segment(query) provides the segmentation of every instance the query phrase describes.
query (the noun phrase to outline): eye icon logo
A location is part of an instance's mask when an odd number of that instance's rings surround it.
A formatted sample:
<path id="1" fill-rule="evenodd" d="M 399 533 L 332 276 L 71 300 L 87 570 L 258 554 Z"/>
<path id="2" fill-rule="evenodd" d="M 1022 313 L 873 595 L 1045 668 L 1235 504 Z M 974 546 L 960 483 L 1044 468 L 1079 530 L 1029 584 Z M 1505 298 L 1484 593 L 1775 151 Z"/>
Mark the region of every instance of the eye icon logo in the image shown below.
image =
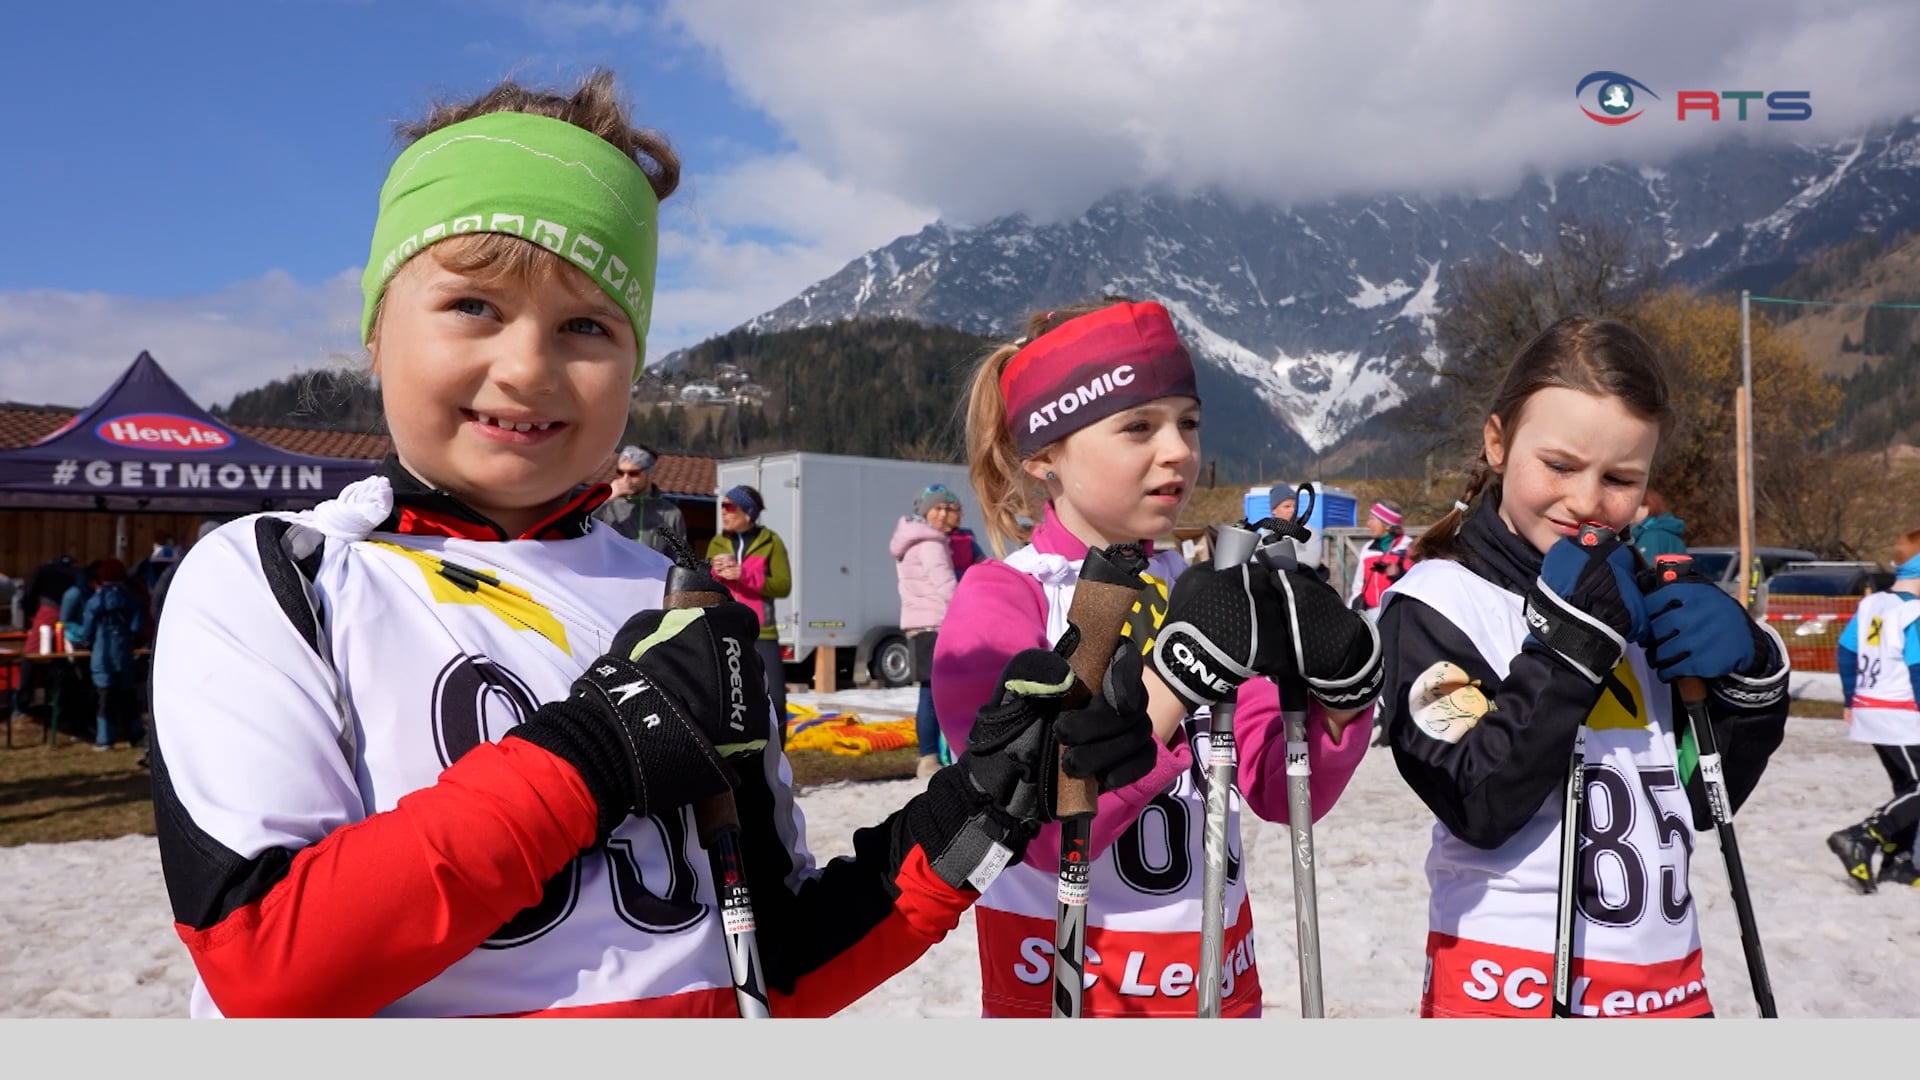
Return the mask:
<path id="1" fill-rule="evenodd" d="M 1658 101 L 1659 96 L 1639 81 L 1621 73 L 1609 71 L 1595 71 L 1582 78 L 1576 88 L 1576 99 L 1585 115 L 1596 122 L 1608 125 L 1620 125 L 1635 119 L 1644 111 L 1639 103 L 1639 93 Z M 1590 108 L 1586 101 L 1590 98 L 1594 107 Z"/>

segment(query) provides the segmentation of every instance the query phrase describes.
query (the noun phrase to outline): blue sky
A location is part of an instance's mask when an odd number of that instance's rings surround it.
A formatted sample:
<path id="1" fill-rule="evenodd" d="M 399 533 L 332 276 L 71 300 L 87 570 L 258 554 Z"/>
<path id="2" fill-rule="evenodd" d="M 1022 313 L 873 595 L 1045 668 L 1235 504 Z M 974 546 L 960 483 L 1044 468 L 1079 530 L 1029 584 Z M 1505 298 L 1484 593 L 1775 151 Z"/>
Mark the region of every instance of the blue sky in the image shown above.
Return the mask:
<path id="1" fill-rule="evenodd" d="M 509 72 L 531 83 L 565 83 L 596 63 L 616 69 L 646 123 L 671 133 L 687 158 L 710 170 L 779 145 L 780 135 L 758 111 L 737 104 L 712 58 L 662 24 L 652 8 L 637 8 L 617 26 L 657 25 L 661 32 L 608 34 L 605 22 L 542 18 L 530 8 L 478 1 L 401 3 L 237 1 L 226 3 L 35 4 L 8 27 L 33 43 L 63 47 L 11 48 L 0 78 L 9 141 L 19 153 L 0 174 L 0 200 L 30 210 L 16 218 L 8 247 L 34 256 L 0 261 L 0 290 L 38 288 L 124 292 L 153 297 L 193 295 L 278 268 L 303 281 L 324 278 L 363 262 L 379 183 L 395 151 L 391 120 L 418 115 L 434 96 L 474 94 Z M 85 66 L 75 67 L 76 45 L 83 42 Z"/>
<path id="2" fill-rule="evenodd" d="M 0 20 L 0 198 L 15 209 L 0 257 L 0 400 L 85 404 L 144 348 L 204 402 L 304 368 L 357 363 L 354 320 L 376 193 L 393 154 L 392 121 L 417 116 L 435 96 L 472 96 L 508 73 L 532 84 L 566 84 L 593 64 L 615 69 L 642 122 L 667 132 L 684 159 L 683 187 L 665 205 L 651 357 L 744 323 L 868 251 L 940 218 L 961 225 L 1020 210 L 1042 218 L 1074 214 L 1107 190 L 1135 184 L 1206 185 L 1281 204 L 1363 191 L 1499 190 L 1524 174 L 1622 158 L 1654 164 L 1704 136 L 1650 122 L 1609 130 L 1578 117 L 1570 96 L 1580 74 L 1605 67 L 1652 84 L 1813 89 L 1818 118 L 1795 134 L 1826 138 L 1920 108 L 1919 5 L 1893 0 L 1720 0 L 1684 5 L 1635 0 L 1572 9 L 1416 0 L 1383 5 L 1237 0 L 823 0 L 799 5 L 760 0 L 187 0 L 168 2 L 14 4 Z"/>

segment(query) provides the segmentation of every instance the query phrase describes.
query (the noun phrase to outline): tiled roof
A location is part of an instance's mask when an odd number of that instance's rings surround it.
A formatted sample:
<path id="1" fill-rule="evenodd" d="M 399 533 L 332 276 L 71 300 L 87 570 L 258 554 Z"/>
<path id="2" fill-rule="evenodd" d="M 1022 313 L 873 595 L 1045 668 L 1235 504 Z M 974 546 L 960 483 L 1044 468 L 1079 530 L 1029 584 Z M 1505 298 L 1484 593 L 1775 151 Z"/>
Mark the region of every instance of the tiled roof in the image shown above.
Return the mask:
<path id="1" fill-rule="evenodd" d="M 392 443 L 388 435 L 360 432 L 238 424 L 232 428 L 249 438 L 290 452 L 327 457 L 378 460 L 387 454 Z M 0 405 L 0 450 L 22 448 L 54 432 L 75 414 L 75 410 L 41 406 Z M 673 494 L 708 496 L 716 494 L 716 458 L 680 455 L 662 455 L 655 466 L 654 481 L 663 491 Z M 610 457 L 593 479 L 607 481 L 614 476 L 614 459 Z"/>
<path id="2" fill-rule="evenodd" d="M 653 482 L 664 492 L 670 494 L 709 497 L 717 496 L 717 460 L 713 457 L 662 454 L 657 459 L 652 476 Z M 592 479 L 602 482 L 611 482 L 615 472 L 614 458 L 610 457 Z"/>

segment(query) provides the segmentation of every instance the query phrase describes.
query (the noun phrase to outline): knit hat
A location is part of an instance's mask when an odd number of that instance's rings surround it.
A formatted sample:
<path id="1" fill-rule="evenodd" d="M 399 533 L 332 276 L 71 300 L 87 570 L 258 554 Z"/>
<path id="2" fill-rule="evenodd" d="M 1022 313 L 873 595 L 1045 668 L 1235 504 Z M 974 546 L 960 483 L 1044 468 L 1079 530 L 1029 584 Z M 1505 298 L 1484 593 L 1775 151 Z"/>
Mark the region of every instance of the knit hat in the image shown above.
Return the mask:
<path id="1" fill-rule="evenodd" d="M 958 496 L 943 484 L 935 483 L 927 486 L 916 496 L 913 505 L 914 516 L 924 519 L 929 511 L 938 506 L 951 503 L 958 503 Z"/>
<path id="2" fill-rule="evenodd" d="M 762 510 L 761 505 L 744 486 L 736 486 L 725 491 L 724 498 L 739 508 L 752 521 L 756 522 Z"/>
<path id="3" fill-rule="evenodd" d="M 1370 509 L 1371 515 L 1390 527 L 1397 528 L 1401 526 L 1403 519 L 1402 513 L 1387 503 L 1382 501 L 1374 503 Z"/>
<path id="4" fill-rule="evenodd" d="M 97 565 L 96 578 L 102 584 L 120 583 L 126 581 L 127 571 L 123 562 L 116 558 L 108 557 L 100 560 Z"/>
<path id="5" fill-rule="evenodd" d="M 655 455 L 643 447 L 630 445 L 620 451 L 618 458 L 620 464 L 632 469 L 651 472 L 656 462 Z"/>
<path id="6" fill-rule="evenodd" d="M 1286 483 L 1276 483 L 1269 490 L 1269 505 L 1270 511 L 1284 501 L 1297 500 L 1298 496 L 1297 486 Z"/>
<path id="7" fill-rule="evenodd" d="M 1156 303 L 1116 303 L 1067 321 L 1027 343 L 1007 361 L 998 381 L 1016 451 L 1022 459 L 1090 424 L 1160 398 L 1174 396 L 1199 397 L 1193 364 L 1164 306 Z"/>

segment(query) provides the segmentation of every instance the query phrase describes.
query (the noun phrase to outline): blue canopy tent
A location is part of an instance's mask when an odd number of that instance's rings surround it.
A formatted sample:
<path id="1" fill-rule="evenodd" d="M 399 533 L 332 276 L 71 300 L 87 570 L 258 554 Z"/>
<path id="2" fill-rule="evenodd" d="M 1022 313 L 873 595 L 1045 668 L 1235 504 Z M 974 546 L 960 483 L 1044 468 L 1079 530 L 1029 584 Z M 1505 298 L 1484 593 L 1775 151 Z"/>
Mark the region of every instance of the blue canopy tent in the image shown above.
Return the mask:
<path id="1" fill-rule="evenodd" d="M 144 350 L 108 390 L 54 433 L 29 446 L 0 452 L 0 508 L 135 511 L 233 514 L 275 509 L 303 509 L 331 497 L 347 484 L 371 474 L 375 461 L 310 456 L 286 451 L 249 438 L 207 415 Z"/>

